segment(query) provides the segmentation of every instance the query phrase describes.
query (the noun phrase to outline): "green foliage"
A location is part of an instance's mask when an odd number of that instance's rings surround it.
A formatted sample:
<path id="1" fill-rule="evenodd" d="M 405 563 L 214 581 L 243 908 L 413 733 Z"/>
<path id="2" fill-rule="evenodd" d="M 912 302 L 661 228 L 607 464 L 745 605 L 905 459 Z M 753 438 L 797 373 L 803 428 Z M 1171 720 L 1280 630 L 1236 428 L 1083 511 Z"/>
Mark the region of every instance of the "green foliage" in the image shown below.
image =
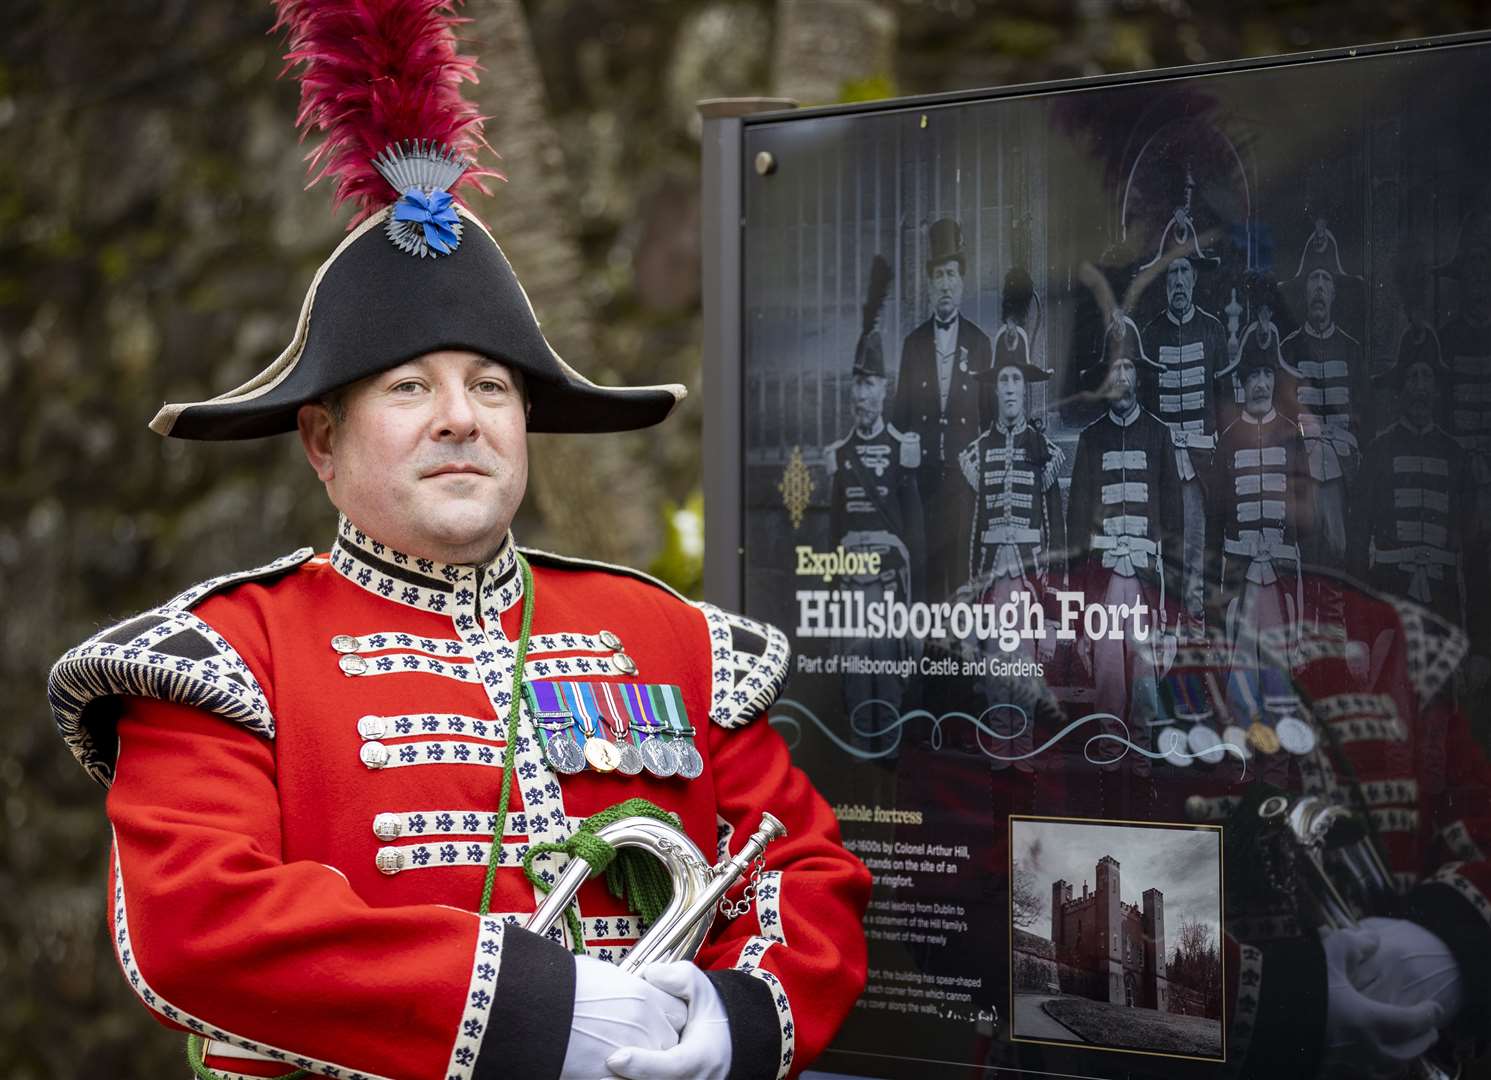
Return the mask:
<path id="1" fill-rule="evenodd" d="M 839 103 L 853 103 L 888 99 L 896 96 L 896 89 L 893 80 L 885 74 L 875 74 L 847 82 L 840 88 L 838 99 Z"/>
<path id="2" fill-rule="evenodd" d="M 696 488 L 681 505 L 670 502 L 665 504 L 663 518 L 664 542 L 662 551 L 649 567 L 649 571 L 685 595 L 696 598 L 702 596 L 703 574 L 703 493 Z"/>

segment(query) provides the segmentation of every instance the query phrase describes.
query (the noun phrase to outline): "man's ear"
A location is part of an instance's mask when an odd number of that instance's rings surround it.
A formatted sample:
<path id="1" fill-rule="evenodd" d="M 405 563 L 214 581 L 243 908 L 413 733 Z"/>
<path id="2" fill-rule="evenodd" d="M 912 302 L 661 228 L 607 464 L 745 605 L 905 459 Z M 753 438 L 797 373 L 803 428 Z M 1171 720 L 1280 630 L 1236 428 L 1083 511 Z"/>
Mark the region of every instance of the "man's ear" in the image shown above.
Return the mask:
<path id="1" fill-rule="evenodd" d="M 302 404 L 297 413 L 297 429 L 307 459 L 318 477 L 324 483 L 329 482 L 334 478 L 333 437 L 335 423 L 329 410 L 321 403 Z"/>

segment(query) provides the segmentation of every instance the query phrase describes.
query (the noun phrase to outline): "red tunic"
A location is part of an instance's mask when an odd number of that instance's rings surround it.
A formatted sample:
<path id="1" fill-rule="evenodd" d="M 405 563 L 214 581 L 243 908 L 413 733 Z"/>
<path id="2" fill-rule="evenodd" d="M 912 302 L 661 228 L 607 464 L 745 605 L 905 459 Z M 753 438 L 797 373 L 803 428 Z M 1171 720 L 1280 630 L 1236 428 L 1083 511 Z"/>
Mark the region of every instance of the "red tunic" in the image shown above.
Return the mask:
<path id="1" fill-rule="evenodd" d="M 698 780 L 551 771 L 529 717 L 522 719 L 503 851 L 488 918 L 476 916 L 492 836 L 523 591 L 510 542 L 487 568 L 448 567 L 403 557 L 346 527 L 329 557 L 301 553 L 262 572 L 201 586 L 153 613 L 102 633 L 59 660 L 49 689 L 64 734 L 92 773 L 106 783 L 114 837 L 112 924 L 120 960 L 134 989 L 163 1022 L 208 1033 L 213 1052 L 251 1051 L 277 1061 L 213 1057 L 210 1064 L 251 1075 L 284 1072 L 288 1061 L 330 1076 L 455 1078 L 558 1074 L 571 1022 L 574 969 L 562 947 L 519 929 L 537 901 L 518 864 L 529 843 L 565 838 L 585 816 L 637 795 L 676 813 L 703 852 L 741 845 L 769 809 L 789 832 L 770 846 L 754 909 L 730 922 L 721 917 L 696 961 L 713 979 L 730 1015 L 736 1076 L 795 1074 L 826 1045 L 865 982 L 862 918 L 869 872 L 840 846 L 836 820 L 766 722 L 752 722 L 775 697 L 788 670 L 787 642 L 776 630 L 675 595 L 625 572 L 533 554 L 534 616 L 527 679 L 678 687 L 705 766 Z M 638 919 L 596 879 L 578 896 L 589 953 L 617 961 L 639 934 Z M 106 754 L 117 715 L 117 764 Z"/>

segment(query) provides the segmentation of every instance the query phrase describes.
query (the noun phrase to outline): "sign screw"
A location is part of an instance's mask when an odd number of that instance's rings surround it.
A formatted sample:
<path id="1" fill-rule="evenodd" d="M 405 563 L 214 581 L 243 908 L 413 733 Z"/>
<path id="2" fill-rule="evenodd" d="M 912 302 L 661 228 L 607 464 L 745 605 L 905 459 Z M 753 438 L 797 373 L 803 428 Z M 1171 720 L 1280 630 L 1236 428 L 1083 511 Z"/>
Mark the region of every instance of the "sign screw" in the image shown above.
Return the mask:
<path id="1" fill-rule="evenodd" d="M 765 176 L 774 172 L 776 168 L 776 159 L 771 152 L 763 150 L 755 154 L 754 165 L 758 175 Z"/>

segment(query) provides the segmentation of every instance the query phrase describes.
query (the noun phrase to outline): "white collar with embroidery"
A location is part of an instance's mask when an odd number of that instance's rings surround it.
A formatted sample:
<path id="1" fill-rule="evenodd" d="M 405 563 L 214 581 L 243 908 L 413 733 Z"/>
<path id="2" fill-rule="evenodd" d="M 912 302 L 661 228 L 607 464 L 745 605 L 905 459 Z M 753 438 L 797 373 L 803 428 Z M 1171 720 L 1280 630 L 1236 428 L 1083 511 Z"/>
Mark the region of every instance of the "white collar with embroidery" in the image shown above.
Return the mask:
<path id="1" fill-rule="evenodd" d="M 434 560 L 407 555 L 367 535 L 342 516 L 339 521 L 338 537 L 329 555 L 333 569 L 353 583 L 392 602 L 456 617 L 479 613 L 485 622 L 491 622 L 523 598 L 522 580 L 517 567 L 516 548 L 510 533 L 505 536 L 495 557 L 481 565 L 446 564 Z"/>
<path id="2" fill-rule="evenodd" d="M 1177 318 L 1171 310 L 1167 306 L 1166 313 L 1167 317 L 1174 325 L 1179 326 L 1190 323 L 1193 319 L 1196 311 L 1196 307 L 1193 303 L 1187 310 L 1185 316 L 1181 318 Z"/>
<path id="3" fill-rule="evenodd" d="M 1014 425 L 1006 425 L 1002 417 L 996 418 L 995 427 L 999 435 L 1006 437 L 1019 434 L 1026 430 L 1027 426 L 1026 416 L 1020 415 Z"/>
<path id="4" fill-rule="evenodd" d="M 1108 417 L 1112 422 L 1121 427 L 1126 427 L 1131 425 L 1136 421 L 1142 410 L 1137 400 L 1128 414 L 1124 416 L 1119 415 L 1111 406 L 1108 412 Z"/>
<path id="5" fill-rule="evenodd" d="M 1332 337 L 1336 331 L 1336 326 L 1333 321 L 1324 331 L 1316 331 L 1307 321 L 1303 326 L 1304 331 L 1310 336 L 1322 340 L 1326 340 Z"/>

